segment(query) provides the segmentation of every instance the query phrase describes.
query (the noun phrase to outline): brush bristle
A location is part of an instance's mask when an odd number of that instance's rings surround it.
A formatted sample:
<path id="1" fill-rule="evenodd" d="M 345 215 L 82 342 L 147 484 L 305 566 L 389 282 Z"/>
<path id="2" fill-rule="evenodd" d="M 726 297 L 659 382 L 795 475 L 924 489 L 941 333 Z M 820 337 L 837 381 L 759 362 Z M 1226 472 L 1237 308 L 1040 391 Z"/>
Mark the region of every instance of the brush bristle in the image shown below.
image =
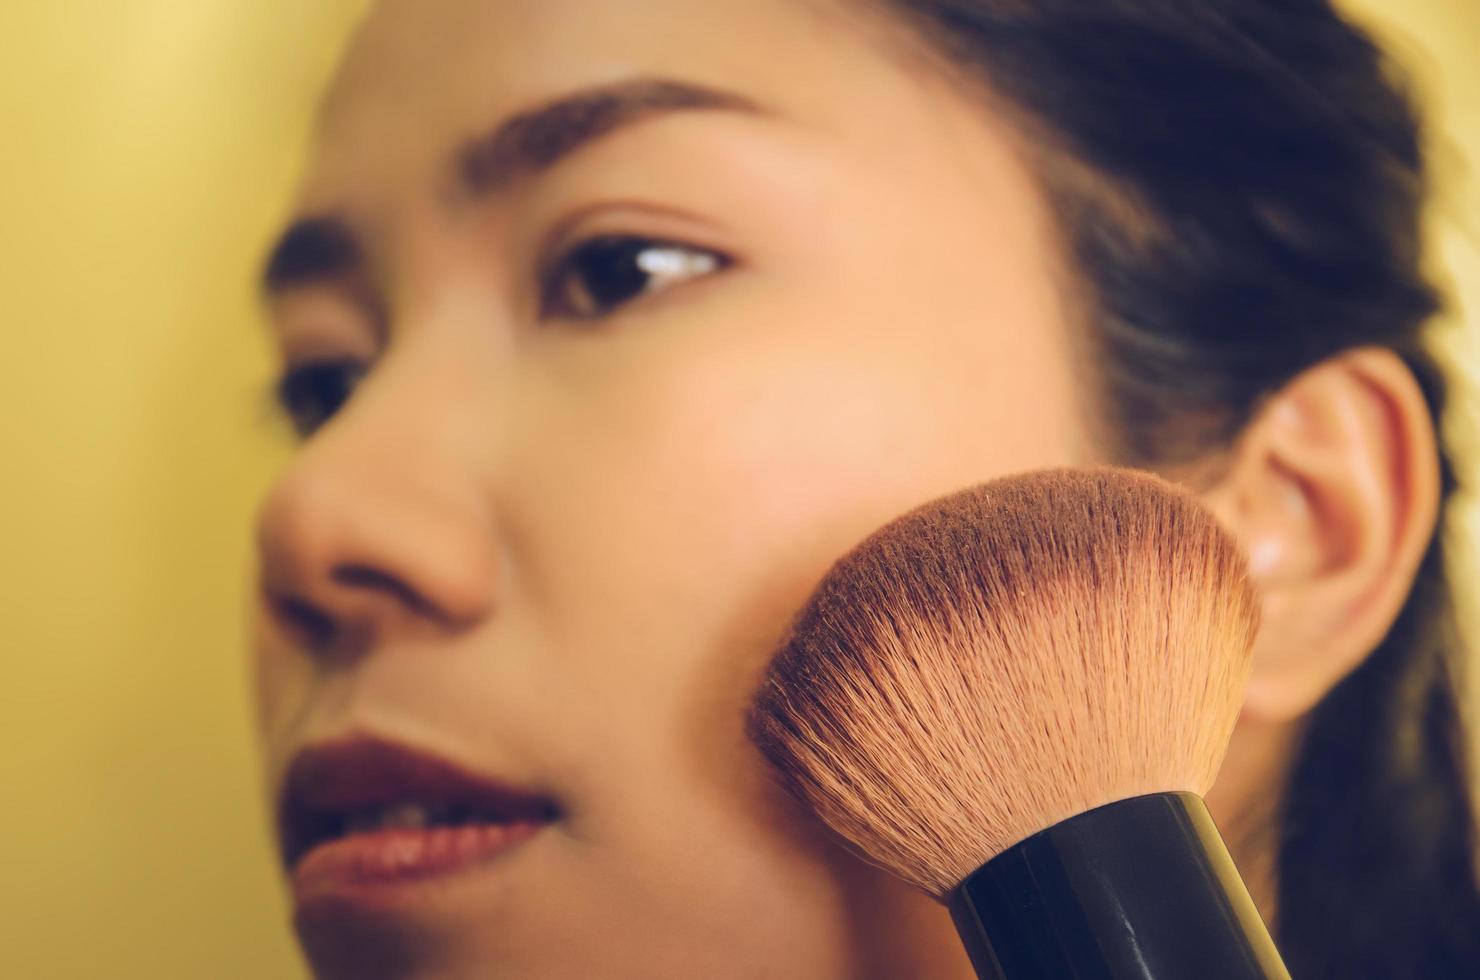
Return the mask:
<path id="1" fill-rule="evenodd" d="M 1220 765 L 1239 711 L 1259 614 L 1238 548 L 1193 495 L 1149 474 L 1104 468 L 1037 472 L 998 480 L 919 507 L 874 533 L 833 567 L 799 615 L 763 682 L 748 720 L 749 732 L 795 794 L 865 857 L 940 899 L 1005 848 L 1074 814 L 1129 797 L 1168 790 L 1206 794 Z"/>

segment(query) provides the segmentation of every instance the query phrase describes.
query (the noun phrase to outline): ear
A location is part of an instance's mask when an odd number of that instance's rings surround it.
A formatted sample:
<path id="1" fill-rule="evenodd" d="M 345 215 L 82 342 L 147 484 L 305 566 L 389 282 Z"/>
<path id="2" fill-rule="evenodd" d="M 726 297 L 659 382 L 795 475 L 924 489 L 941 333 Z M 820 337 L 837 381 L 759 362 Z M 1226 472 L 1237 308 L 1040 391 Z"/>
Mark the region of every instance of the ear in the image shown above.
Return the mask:
<path id="1" fill-rule="evenodd" d="M 1272 396 L 1240 436 L 1227 469 L 1204 499 L 1243 543 L 1261 603 L 1262 619 L 1244 711 L 1247 721 L 1282 722 L 1304 715 L 1380 643 L 1401 610 L 1435 529 L 1440 482 L 1435 425 L 1416 379 L 1396 353 L 1383 348 L 1359 348 L 1313 366 Z"/>

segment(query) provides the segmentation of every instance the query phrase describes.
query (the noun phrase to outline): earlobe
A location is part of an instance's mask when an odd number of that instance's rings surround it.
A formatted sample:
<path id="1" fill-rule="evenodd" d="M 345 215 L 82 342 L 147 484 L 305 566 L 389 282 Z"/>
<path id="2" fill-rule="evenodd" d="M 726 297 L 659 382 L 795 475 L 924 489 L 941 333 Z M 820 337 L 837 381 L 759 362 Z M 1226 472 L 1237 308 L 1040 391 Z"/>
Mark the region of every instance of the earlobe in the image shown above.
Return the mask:
<path id="1" fill-rule="evenodd" d="M 1366 658 L 1386 634 L 1406 599 L 1435 527 L 1439 492 L 1437 437 L 1428 405 L 1411 371 L 1392 350 L 1362 347 L 1309 368 L 1272 396 L 1245 430 L 1221 479 L 1205 496 L 1209 504 L 1244 545 L 1264 613 L 1244 713 L 1250 720 L 1285 721 L 1300 717 Z"/>

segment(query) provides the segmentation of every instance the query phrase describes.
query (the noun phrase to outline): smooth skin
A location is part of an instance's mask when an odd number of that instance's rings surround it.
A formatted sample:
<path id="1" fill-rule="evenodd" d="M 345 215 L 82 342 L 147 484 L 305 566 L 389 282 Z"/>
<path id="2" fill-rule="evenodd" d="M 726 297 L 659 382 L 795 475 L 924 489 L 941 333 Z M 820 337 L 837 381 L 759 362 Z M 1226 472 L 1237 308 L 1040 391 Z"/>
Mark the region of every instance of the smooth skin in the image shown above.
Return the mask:
<path id="1" fill-rule="evenodd" d="M 285 369 L 322 359 L 353 359 L 368 372 L 344 406 L 305 441 L 260 508 L 261 587 L 254 642 L 261 733 L 270 787 L 300 747 L 361 732 L 402 741 L 559 800 L 563 819 L 508 856 L 442 885 L 396 915 L 346 913 L 296 924 L 315 973 L 324 978 L 969 978 L 945 911 L 846 854 L 771 784 L 740 723 L 753 684 L 791 616 L 834 560 L 876 527 L 924 500 L 1012 471 L 1103 460 L 1095 446 L 1075 296 L 1050 211 L 1014 129 L 843 0 L 386 0 L 358 31 L 326 103 L 295 217 L 337 216 L 365 255 L 360 269 L 278 290 L 269 305 Z M 1268 598 L 1249 709 L 1212 805 L 1252 868 L 1299 717 L 1371 649 L 1405 594 L 1434 516 L 1433 433 L 1411 377 L 1389 353 L 1366 350 L 1323 366 L 1272 400 L 1205 488 L 1217 512 L 1249 545 Z M 643 119 L 488 194 L 462 193 L 453 180 L 458 146 L 504 119 L 555 97 L 640 76 L 661 76 L 737 93 L 766 111 L 683 110 Z M 683 271 L 600 310 L 567 250 L 603 234 L 645 238 Z M 335 625 L 336 643 L 314 644 L 283 597 Z M 542 302 L 549 274 L 572 303 Z"/>

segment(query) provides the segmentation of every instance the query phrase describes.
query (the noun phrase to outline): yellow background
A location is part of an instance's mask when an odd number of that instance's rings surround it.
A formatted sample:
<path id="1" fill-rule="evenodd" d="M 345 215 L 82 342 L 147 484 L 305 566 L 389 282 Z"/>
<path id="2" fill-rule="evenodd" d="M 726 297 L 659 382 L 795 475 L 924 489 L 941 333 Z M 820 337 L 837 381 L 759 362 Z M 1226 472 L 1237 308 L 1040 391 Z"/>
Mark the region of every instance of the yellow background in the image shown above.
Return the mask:
<path id="1" fill-rule="evenodd" d="M 287 445 L 265 412 L 269 362 L 251 298 L 250 278 L 264 240 L 281 217 L 317 92 L 361 0 L 2 0 L 0 21 L 0 550 L 0 977 L 45 980 L 222 980 L 302 977 L 272 864 L 249 724 L 244 645 L 251 507 Z M 1440 206 L 1442 254 L 1466 309 L 1480 312 L 1480 177 L 1466 177 L 1461 159 L 1480 160 L 1480 9 L 1470 0 L 1366 0 L 1361 6 L 1401 25 L 1400 50 L 1414 58 L 1447 137 L 1439 152 L 1447 187 Z M 1459 343 L 1473 384 L 1480 349 L 1473 326 Z"/>

